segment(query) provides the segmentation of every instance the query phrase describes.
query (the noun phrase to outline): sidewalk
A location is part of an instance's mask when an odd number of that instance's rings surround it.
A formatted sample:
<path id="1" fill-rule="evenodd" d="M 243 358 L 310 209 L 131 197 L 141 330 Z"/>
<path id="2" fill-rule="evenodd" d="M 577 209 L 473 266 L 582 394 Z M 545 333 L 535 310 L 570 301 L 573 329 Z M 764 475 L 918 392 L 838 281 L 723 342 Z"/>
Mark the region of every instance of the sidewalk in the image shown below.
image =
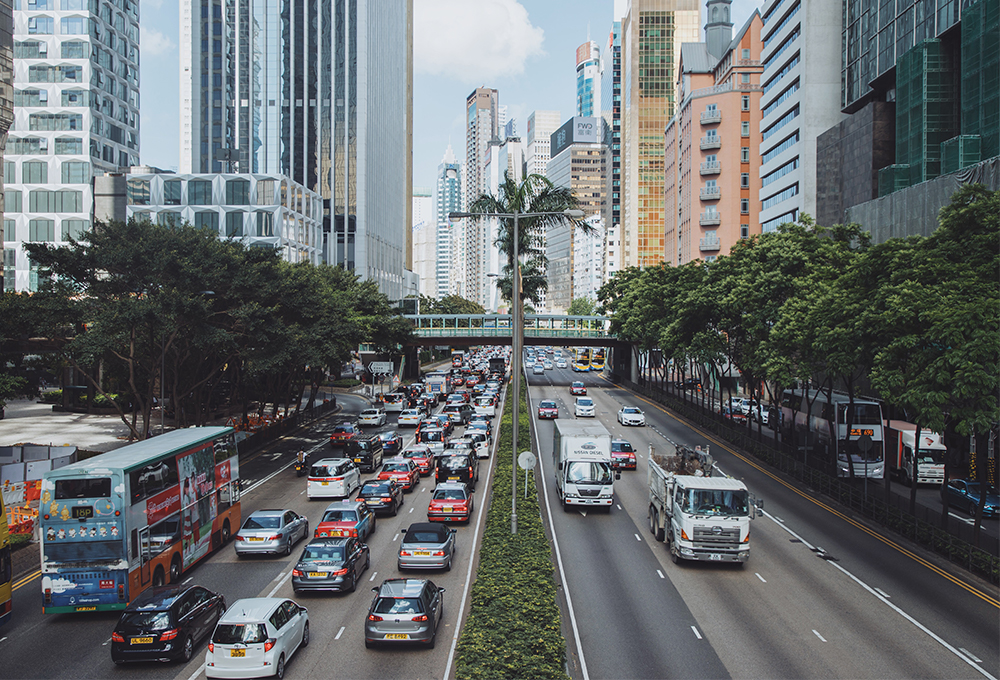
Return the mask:
<path id="1" fill-rule="evenodd" d="M 22 444 L 33 444 L 57 446 L 68 445 L 76 446 L 82 450 L 106 452 L 127 444 L 128 428 L 118 415 L 98 415 L 53 411 L 51 404 L 41 404 L 24 399 L 7 402 L 6 417 L 0 421 L 0 446 L 10 446 Z"/>

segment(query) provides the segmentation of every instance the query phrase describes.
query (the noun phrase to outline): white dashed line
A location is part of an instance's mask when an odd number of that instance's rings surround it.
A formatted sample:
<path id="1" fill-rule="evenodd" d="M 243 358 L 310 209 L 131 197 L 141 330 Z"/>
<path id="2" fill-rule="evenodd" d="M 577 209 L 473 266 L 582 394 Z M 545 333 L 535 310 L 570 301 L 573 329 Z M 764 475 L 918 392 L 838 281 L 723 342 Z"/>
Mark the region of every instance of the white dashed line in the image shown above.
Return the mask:
<path id="1" fill-rule="evenodd" d="M 616 504 L 618 510 L 622 510 L 622 506 L 620 504 Z"/>
<path id="2" fill-rule="evenodd" d="M 759 573 L 755 573 L 755 574 L 757 577 L 762 583 L 766 583 L 766 581 Z"/>
<path id="3" fill-rule="evenodd" d="M 287 574 L 278 582 L 270 592 L 267 597 L 274 597 L 275 593 L 291 578 L 292 574 L 292 570 L 289 570 Z"/>
<path id="4" fill-rule="evenodd" d="M 400 534 L 398 533 L 394 536 L 393 541 L 394 542 L 399 539 Z"/>
<path id="5" fill-rule="evenodd" d="M 5 637 L 1 638 L 0 639 L 0 643 L 8 639 L 6 635 Z"/>
<path id="6" fill-rule="evenodd" d="M 657 569 L 656 571 L 658 575 L 661 579 L 665 579 L 665 576 L 661 570 Z"/>
<path id="7" fill-rule="evenodd" d="M 409 511 L 409 513 L 413 514 L 411 513 L 413 512 L 415 508 L 411 508 Z"/>
<path id="8" fill-rule="evenodd" d="M 641 542 L 641 538 L 639 534 L 634 534 L 636 539 L 636 540 Z"/>
<path id="9" fill-rule="evenodd" d="M 958 649 L 972 660 L 977 663 L 981 663 L 983 661 L 964 648 L 960 648 Z"/>
<path id="10" fill-rule="evenodd" d="M 181 584 L 186 584 L 193 580 L 193 576 L 188 578 Z"/>
<path id="11" fill-rule="evenodd" d="M 369 579 L 369 582 L 371 582 L 375 579 L 378 572 L 377 571 L 373 571 Z"/>
<path id="12" fill-rule="evenodd" d="M 874 588 L 875 592 L 886 598 L 890 598 L 890 597 L 887 593 L 882 590 L 878 588 Z"/>
<path id="13" fill-rule="evenodd" d="M 344 632 L 346 628 L 346 627 L 342 626 L 336 635 L 334 639 L 339 640 Z"/>
<path id="14" fill-rule="evenodd" d="M 827 641 L 819 632 L 814 629 L 812 631 L 819 639 L 821 641 L 825 643 Z"/>
<path id="15" fill-rule="evenodd" d="M 695 635 L 699 640 L 703 639 L 703 637 L 695 626 L 691 626 L 691 628 Z"/>

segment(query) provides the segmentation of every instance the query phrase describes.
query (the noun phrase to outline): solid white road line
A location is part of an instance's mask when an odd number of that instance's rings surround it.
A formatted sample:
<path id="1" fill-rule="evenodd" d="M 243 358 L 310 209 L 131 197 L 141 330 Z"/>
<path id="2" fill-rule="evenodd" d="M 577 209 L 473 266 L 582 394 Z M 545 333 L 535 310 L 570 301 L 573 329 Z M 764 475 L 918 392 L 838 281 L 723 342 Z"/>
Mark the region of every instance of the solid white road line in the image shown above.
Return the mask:
<path id="1" fill-rule="evenodd" d="M 766 581 L 760 574 L 755 572 L 755 573 L 757 577 L 762 583 L 766 583 Z"/>
<path id="2" fill-rule="evenodd" d="M 874 588 L 875 592 L 886 598 L 890 597 L 887 593 L 882 590 L 878 588 Z"/>
<path id="3" fill-rule="evenodd" d="M 346 627 L 342 626 L 336 635 L 334 639 L 339 640 L 344 632 L 346 628 Z"/>
<path id="4" fill-rule="evenodd" d="M 695 635 L 699 640 L 703 639 L 703 637 L 695 626 L 691 626 L 691 628 Z"/>
<path id="5" fill-rule="evenodd" d="M 187 680 L 196 680 L 203 672 L 206 666 L 204 661 L 199 667 Z"/>
<path id="6" fill-rule="evenodd" d="M 275 593 L 291 578 L 292 574 L 292 570 L 289 570 L 287 574 L 275 585 L 269 593 L 267 597 L 274 597 Z"/>
<path id="7" fill-rule="evenodd" d="M 812 631 L 819 639 L 821 641 L 825 643 L 827 641 L 819 632 L 814 629 Z"/>

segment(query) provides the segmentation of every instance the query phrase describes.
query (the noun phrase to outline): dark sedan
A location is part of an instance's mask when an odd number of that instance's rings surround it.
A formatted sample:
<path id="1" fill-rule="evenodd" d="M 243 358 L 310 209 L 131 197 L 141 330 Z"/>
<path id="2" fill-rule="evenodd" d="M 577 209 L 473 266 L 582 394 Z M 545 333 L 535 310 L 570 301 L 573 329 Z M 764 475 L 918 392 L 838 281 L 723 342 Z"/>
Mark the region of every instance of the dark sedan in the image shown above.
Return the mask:
<path id="1" fill-rule="evenodd" d="M 360 575 L 370 567 L 370 552 L 368 546 L 355 537 L 315 539 L 307 545 L 292 572 L 292 589 L 297 593 L 304 591 L 341 591 L 354 592 Z"/>
<path id="2" fill-rule="evenodd" d="M 218 621 L 227 609 L 224 597 L 201 586 L 175 584 L 168 586 L 150 589 L 140 594 L 124 611 L 111 636 L 111 655 L 114 663 L 149 661 L 190 661 L 197 644 L 212 633 Z"/>
<path id="3" fill-rule="evenodd" d="M 949 505 L 958 507 L 965 511 L 972 516 L 976 514 L 981 497 L 981 486 L 979 482 L 960 479 L 952 479 L 944 486 L 943 492 Z M 991 517 L 1000 513 L 1000 498 L 996 487 L 987 486 L 985 504 L 983 512 L 983 517 Z"/>
<path id="4" fill-rule="evenodd" d="M 370 480 L 364 483 L 358 494 L 358 500 L 365 502 L 369 509 L 377 513 L 385 513 L 395 516 L 403 502 L 403 488 L 393 479 L 387 480 Z"/>
<path id="5" fill-rule="evenodd" d="M 395 455 L 402 449 L 402 438 L 396 431 L 382 432 L 378 435 L 382 442 L 383 449 L 383 453 Z"/>

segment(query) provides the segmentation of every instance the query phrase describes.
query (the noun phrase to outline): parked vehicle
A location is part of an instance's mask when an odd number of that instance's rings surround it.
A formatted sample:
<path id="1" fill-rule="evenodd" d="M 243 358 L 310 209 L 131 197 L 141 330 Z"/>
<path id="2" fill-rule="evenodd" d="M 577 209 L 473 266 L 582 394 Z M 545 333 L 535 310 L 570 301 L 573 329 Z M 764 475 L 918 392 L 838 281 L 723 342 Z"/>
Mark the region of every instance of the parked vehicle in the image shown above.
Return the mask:
<path id="1" fill-rule="evenodd" d="M 115 664 L 137 661 L 188 661 L 193 657 L 195 647 L 206 637 L 211 635 L 217 623 L 226 610 L 225 597 L 198 585 L 174 584 L 144 591 L 124 610 L 111 636 L 111 657 Z"/>
<path id="2" fill-rule="evenodd" d="M 438 587 L 430 580 L 397 578 L 385 580 L 380 587 L 371 588 L 377 594 L 371 603 L 365 623 L 365 646 L 370 649 L 377 643 L 400 642 L 420 642 L 431 648 L 435 646 L 436 632 L 443 614 L 443 595 L 446 589 Z"/>
<path id="3" fill-rule="evenodd" d="M 382 464 L 383 456 L 383 444 L 379 435 L 365 435 L 348 442 L 344 449 L 344 456 L 352 460 L 362 472 L 373 472 Z"/>
<path id="4" fill-rule="evenodd" d="M 234 545 L 237 556 L 242 557 L 249 554 L 290 554 L 293 545 L 301 539 L 307 537 L 309 532 L 308 519 L 291 510 L 256 510 L 245 521 L 235 537 Z"/>
<path id="5" fill-rule="evenodd" d="M 346 500 L 339 502 L 331 503 L 325 510 L 323 516 L 314 533 L 314 538 L 356 537 L 366 541 L 376 528 L 376 520 L 374 514 L 368 507 L 366 502 L 357 500 Z"/>
<path id="6" fill-rule="evenodd" d="M 886 461 L 891 474 L 908 485 L 914 476 L 914 451 L 916 447 L 917 470 L 916 479 L 917 484 L 926 484 L 941 485 L 944 481 L 944 463 L 947 450 L 941 435 L 925 429 L 920 431 L 919 447 L 916 446 L 916 424 L 899 420 L 889 420 L 885 429 L 886 439 Z"/>
<path id="7" fill-rule="evenodd" d="M 409 528 L 402 531 L 403 534 L 398 552 L 397 566 L 399 570 L 410 569 L 442 569 L 449 572 L 453 562 L 456 539 L 454 529 L 429 522 L 411 524 Z"/>
<path id="8" fill-rule="evenodd" d="M 611 455 L 611 435 L 601 423 L 583 423 L 576 421 L 555 420 L 554 425 L 553 453 L 557 495 L 567 511 L 572 506 L 593 506 L 605 508 L 609 511 L 613 501 L 614 479 L 620 478 L 620 473 L 614 470 Z"/>
<path id="9" fill-rule="evenodd" d="M 352 460 L 345 458 L 328 458 L 317 461 L 311 466 L 307 486 L 307 498 L 349 497 L 361 484 L 360 471 Z"/>
<path id="10" fill-rule="evenodd" d="M 355 537 L 314 539 L 308 543 L 292 571 L 292 586 L 295 593 L 306 591 L 321 591 L 354 592 L 358 579 L 364 571 L 370 567 L 370 551 L 367 545 Z"/>
<path id="11" fill-rule="evenodd" d="M 253 678 L 272 675 L 282 679 L 288 661 L 299 648 L 307 646 L 310 638 L 308 610 L 291 600 L 282 598 L 250 598 L 236 601 L 216 626 L 205 658 L 205 673 L 207 678 Z"/>
<path id="12" fill-rule="evenodd" d="M 744 564 L 750 556 L 750 522 L 763 502 L 753 498 L 742 481 L 725 477 L 711 477 L 712 463 L 709 454 L 684 448 L 676 449 L 668 443 L 668 456 L 651 455 L 648 462 L 649 516 L 650 529 L 657 540 L 666 542 L 673 561 L 686 560 L 728 562 Z"/>

